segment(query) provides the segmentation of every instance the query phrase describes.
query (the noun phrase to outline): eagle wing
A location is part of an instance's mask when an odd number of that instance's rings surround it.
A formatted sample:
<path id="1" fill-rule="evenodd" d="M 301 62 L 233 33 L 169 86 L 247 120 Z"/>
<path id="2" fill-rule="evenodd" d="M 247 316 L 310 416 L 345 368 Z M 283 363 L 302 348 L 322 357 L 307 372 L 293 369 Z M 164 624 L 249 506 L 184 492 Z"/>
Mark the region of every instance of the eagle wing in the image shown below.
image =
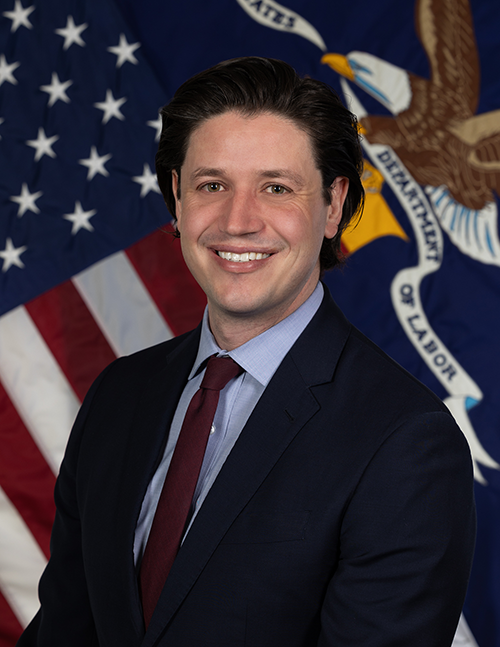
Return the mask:
<path id="1" fill-rule="evenodd" d="M 479 94 L 480 72 L 477 47 L 470 8 L 468 0 L 417 0 L 415 20 L 418 36 L 426 52 L 431 70 L 431 83 L 449 98 L 456 119 L 466 119 L 476 112 Z"/>

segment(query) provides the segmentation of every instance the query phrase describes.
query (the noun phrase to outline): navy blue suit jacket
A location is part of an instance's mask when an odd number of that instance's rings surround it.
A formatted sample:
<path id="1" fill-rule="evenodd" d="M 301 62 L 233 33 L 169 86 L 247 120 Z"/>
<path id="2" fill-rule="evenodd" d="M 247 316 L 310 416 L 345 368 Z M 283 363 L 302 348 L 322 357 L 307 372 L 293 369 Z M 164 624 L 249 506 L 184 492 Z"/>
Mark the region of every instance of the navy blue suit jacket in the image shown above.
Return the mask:
<path id="1" fill-rule="evenodd" d="M 113 363 L 91 388 L 73 429 L 56 488 L 57 515 L 52 536 L 52 557 L 39 585 L 42 608 L 21 639 L 19 646 L 70 647 L 314 647 L 443 647 L 451 643 L 464 599 L 474 542 L 474 512 L 470 453 L 465 439 L 442 402 L 349 324 L 327 293 L 316 315 L 283 361 L 260 400 L 209 493 L 175 561 L 147 632 L 144 628 L 132 553 L 135 528 L 145 490 L 160 458 L 173 414 L 198 349 L 199 330 Z"/>

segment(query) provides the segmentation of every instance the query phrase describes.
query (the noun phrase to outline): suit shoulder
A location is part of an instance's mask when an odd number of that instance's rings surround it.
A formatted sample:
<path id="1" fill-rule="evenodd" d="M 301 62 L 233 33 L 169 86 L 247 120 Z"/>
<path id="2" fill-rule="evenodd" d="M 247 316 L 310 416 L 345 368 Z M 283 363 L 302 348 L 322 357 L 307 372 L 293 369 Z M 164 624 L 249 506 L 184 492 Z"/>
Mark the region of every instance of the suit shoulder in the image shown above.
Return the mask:
<path id="1" fill-rule="evenodd" d="M 133 391 L 142 386 L 151 379 L 155 379 L 168 365 L 169 361 L 180 353 L 184 353 L 186 364 L 194 361 L 199 338 L 199 328 L 187 333 L 125 356 L 119 357 L 106 367 L 93 383 L 86 397 L 86 401 L 92 400 L 97 392 L 104 393 L 119 388 L 121 392 Z"/>
<path id="2" fill-rule="evenodd" d="M 339 363 L 339 370 L 346 374 L 350 373 L 350 367 L 357 366 L 354 370 L 359 389 L 364 391 L 365 395 L 382 402 L 398 403 L 405 410 L 414 408 L 418 411 L 429 411 L 444 412 L 450 415 L 447 407 L 433 392 L 386 353 L 377 345 L 353 326 L 345 348 L 344 356 Z M 342 365 L 342 360 L 347 363 Z"/>
<path id="3" fill-rule="evenodd" d="M 138 351 L 126 356 L 119 358 L 122 367 L 129 366 L 134 368 L 143 367 L 147 370 L 153 368 L 157 365 L 163 367 L 168 357 L 178 351 L 187 343 L 197 338 L 198 328 L 173 338 Z"/>
<path id="4" fill-rule="evenodd" d="M 291 353 L 306 384 L 324 384 L 328 394 L 327 399 L 333 400 L 336 394 L 340 394 L 345 405 L 354 405 L 353 414 L 357 416 L 371 411 L 384 418 L 413 409 L 416 414 L 428 411 L 440 411 L 449 414 L 448 409 L 435 394 L 407 371 L 349 322 L 329 293 L 325 290 L 325 297 L 318 311 L 293 348 Z"/>

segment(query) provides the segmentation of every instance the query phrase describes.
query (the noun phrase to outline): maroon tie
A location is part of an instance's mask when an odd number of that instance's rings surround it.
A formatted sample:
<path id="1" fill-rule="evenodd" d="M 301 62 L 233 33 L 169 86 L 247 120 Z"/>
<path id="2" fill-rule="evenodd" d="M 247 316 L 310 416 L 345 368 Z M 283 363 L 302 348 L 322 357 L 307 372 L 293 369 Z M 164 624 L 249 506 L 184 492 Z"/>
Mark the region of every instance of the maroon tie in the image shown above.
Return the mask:
<path id="1" fill-rule="evenodd" d="M 209 359 L 200 388 L 194 395 L 186 412 L 180 433 L 161 493 L 140 569 L 140 585 L 145 623 L 147 628 L 172 564 L 178 551 L 189 513 L 195 489 L 201 468 L 210 431 L 217 407 L 220 392 L 232 378 L 237 376 L 243 369 L 230 358 L 213 356 Z"/>

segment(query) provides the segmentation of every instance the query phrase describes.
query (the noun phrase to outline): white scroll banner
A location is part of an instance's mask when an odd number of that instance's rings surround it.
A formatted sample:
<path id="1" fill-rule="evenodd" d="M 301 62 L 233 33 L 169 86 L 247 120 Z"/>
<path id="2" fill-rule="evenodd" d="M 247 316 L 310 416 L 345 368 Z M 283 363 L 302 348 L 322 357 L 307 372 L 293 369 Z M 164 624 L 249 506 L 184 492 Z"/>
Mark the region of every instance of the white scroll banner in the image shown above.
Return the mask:
<path id="1" fill-rule="evenodd" d="M 273 0 L 237 0 L 238 4 L 246 11 L 249 16 L 257 22 L 272 29 L 296 34 L 308 40 L 324 51 L 326 51 L 326 46 L 321 36 L 315 28 L 307 21 L 295 12 L 279 4 Z"/>
<path id="2" fill-rule="evenodd" d="M 467 412 L 484 398 L 478 386 L 443 343 L 431 327 L 423 307 L 420 294 L 420 286 L 423 279 L 438 270 L 442 264 L 443 246 L 442 230 L 426 195 L 390 146 L 372 145 L 364 138 L 363 147 L 374 165 L 381 173 L 404 209 L 413 228 L 418 250 L 418 264 L 413 267 L 405 268 L 396 274 L 391 284 L 391 296 L 394 309 L 402 327 L 410 341 L 429 368 L 450 395 L 444 400 L 469 442 L 474 463 L 474 474 L 477 481 L 487 484 L 477 463 L 499 470 L 500 465 L 488 454 L 479 441 Z M 367 114 L 345 79 L 340 79 L 344 94 L 350 101 L 350 109 L 360 118 Z"/>

